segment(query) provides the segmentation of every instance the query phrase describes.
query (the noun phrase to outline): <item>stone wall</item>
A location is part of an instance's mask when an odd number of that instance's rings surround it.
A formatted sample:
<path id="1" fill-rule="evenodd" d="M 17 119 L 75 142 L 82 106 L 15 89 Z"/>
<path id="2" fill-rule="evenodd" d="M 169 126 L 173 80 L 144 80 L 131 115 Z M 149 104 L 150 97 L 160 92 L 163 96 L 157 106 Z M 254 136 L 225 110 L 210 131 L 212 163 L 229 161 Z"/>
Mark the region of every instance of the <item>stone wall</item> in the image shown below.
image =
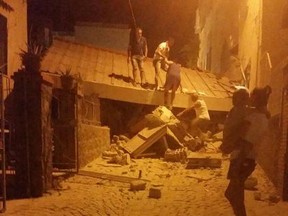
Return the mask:
<path id="1" fill-rule="evenodd" d="M 79 123 L 78 126 L 78 165 L 80 169 L 98 157 L 102 155 L 100 154 L 105 150 L 107 150 L 110 144 L 110 129 L 107 127 L 96 126 L 87 124 Z"/>
<path id="2" fill-rule="evenodd" d="M 52 132 L 50 118 L 50 109 L 52 94 L 52 85 L 44 81 L 43 80 L 39 73 L 22 72 L 24 71 L 15 73 L 13 77 L 15 85 L 12 93 L 13 97 L 10 113 L 11 111 L 12 121 L 14 128 L 14 142 L 16 164 L 15 164 L 17 188 L 16 192 L 18 197 L 39 197 L 46 191 L 51 188 L 52 182 Z"/>
<path id="3" fill-rule="evenodd" d="M 260 11 L 261 7 L 261 0 L 249 0 L 246 2 L 240 1 L 214 0 L 216 1 L 207 0 L 200 1 L 196 27 L 196 31 L 199 35 L 200 44 L 198 61 L 197 63 L 200 68 L 206 69 L 218 74 L 224 73 L 229 55 L 229 50 L 234 46 L 238 44 L 239 46 L 239 52 L 238 56 L 244 70 L 246 69 L 250 71 L 250 87 L 252 88 L 257 84 L 258 57 L 259 55 L 258 48 L 260 44 L 261 35 L 261 15 Z"/>

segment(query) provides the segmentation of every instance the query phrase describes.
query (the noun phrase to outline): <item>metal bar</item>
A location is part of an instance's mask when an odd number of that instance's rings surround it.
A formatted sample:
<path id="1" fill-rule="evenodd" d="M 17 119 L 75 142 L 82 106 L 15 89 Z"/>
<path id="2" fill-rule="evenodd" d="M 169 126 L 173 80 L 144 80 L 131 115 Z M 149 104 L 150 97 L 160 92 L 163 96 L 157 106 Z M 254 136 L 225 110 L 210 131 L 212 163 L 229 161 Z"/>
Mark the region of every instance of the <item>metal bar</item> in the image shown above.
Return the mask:
<path id="1" fill-rule="evenodd" d="M 4 108 L 4 84 L 3 80 L 2 71 L 1 72 L 1 88 L 0 97 L 1 103 L 0 107 L 1 111 L 1 136 L 2 148 L 3 148 L 1 152 L 2 166 L 2 194 L 2 203 L 3 205 L 1 210 L 0 211 L 2 213 L 4 213 L 6 210 L 6 170 L 6 154 L 5 135 L 5 130 L 4 132 L 5 127 Z"/>

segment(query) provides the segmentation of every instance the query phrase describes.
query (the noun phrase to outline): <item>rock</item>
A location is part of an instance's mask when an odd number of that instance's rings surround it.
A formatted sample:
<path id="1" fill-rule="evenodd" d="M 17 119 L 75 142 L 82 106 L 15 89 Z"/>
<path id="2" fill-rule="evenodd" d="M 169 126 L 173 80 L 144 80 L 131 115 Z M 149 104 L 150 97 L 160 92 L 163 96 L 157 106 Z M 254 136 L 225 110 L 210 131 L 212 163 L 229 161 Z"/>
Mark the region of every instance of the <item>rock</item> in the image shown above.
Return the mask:
<path id="1" fill-rule="evenodd" d="M 157 187 L 153 187 L 149 189 L 149 198 L 153 198 L 157 199 L 161 198 L 161 188 Z"/>
<path id="2" fill-rule="evenodd" d="M 123 141 L 128 142 L 130 139 L 124 135 L 120 135 L 119 138 L 122 142 Z"/>
<path id="3" fill-rule="evenodd" d="M 244 188 L 248 190 L 255 190 L 255 188 L 258 184 L 258 182 L 257 178 L 253 177 L 247 177 L 249 178 L 245 181 Z"/>
<path id="4" fill-rule="evenodd" d="M 123 154 L 122 157 L 121 164 L 124 165 L 129 165 L 131 163 L 131 159 L 129 154 L 127 153 Z"/>
<path id="5" fill-rule="evenodd" d="M 113 143 L 117 143 L 118 140 L 119 142 L 119 136 L 115 135 L 113 135 L 112 140 Z"/>
<path id="6" fill-rule="evenodd" d="M 130 185 L 130 190 L 133 191 L 145 190 L 146 186 L 146 182 L 141 180 L 135 180 L 131 182 Z"/>
<path id="7" fill-rule="evenodd" d="M 223 131 L 222 131 L 218 133 L 217 133 L 212 136 L 213 140 L 216 141 L 223 140 Z"/>
<path id="8" fill-rule="evenodd" d="M 104 151 L 102 154 L 103 157 L 114 157 L 119 154 L 116 153 L 118 152 L 112 151 Z"/>
<path id="9" fill-rule="evenodd" d="M 258 201 L 263 201 L 263 200 L 261 192 L 255 192 L 254 195 L 254 199 Z"/>
<path id="10" fill-rule="evenodd" d="M 269 195 L 269 201 L 272 203 L 277 203 L 281 200 L 280 196 L 279 196 L 275 194 L 271 194 L 273 195 Z"/>

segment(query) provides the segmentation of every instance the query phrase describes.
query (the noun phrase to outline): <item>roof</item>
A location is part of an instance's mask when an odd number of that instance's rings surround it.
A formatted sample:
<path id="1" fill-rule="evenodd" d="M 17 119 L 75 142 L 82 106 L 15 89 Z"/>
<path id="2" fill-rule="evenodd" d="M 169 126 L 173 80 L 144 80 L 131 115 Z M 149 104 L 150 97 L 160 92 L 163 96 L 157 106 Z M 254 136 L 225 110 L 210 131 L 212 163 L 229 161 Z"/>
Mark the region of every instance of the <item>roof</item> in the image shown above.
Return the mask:
<path id="1" fill-rule="evenodd" d="M 92 46 L 59 39 L 54 39 L 53 44 L 48 51 L 42 62 L 41 70 L 51 73 L 57 73 L 71 68 L 72 73 L 79 74 L 84 81 L 83 90 L 85 94 L 98 94 L 100 98 L 106 98 L 116 100 L 142 104 L 163 105 L 163 92 L 144 89 L 140 87 L 134 87 L 128 78 L 132 76 L 132 66 L 127 63 L 127 54 L 105 49 L 97 48 Z M 218 80 L 213 73 L 194 70 L 182 67 L 181 72 L 181 85 L 189 92 L 198 92 L 206 102 L 209 110 L 228 111 L 231 107 L 231 94 L 234 90 L 228 80 Z M 178 89 L 174 102 L 174 106 L 186 108 L 191 103 L 189 94 L 185 93 L 180 93 Z M 152 59 L 147 59 L 144 66 L 147 80 L 151 85 L 154 84 L 154 68 L 152 63 Z M 166 73 L 161 70 L 160 77 L 160 83 L 164 85 Z"/>

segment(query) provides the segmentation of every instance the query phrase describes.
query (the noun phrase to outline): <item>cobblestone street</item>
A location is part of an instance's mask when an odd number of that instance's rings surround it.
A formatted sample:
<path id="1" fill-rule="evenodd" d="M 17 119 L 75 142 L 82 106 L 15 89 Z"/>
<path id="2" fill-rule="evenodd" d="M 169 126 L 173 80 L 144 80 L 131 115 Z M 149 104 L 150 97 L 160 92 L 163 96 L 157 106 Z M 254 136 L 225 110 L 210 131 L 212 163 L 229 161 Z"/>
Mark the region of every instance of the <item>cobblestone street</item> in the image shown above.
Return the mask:
<path id="1" fill-rule="evenodd" d="M 166 216 L 183 216 L 189 215 L 198 216 L 232 216 L 233 214 L 230 206 L 223 195 L 225 189 L 227 185 L 226 175 L 228 164 L 227 160 L 223 161 L 222 168 L 213 170 L 207 169 L 201 169 L 191 170 L 185 169 L 184 165 L 179 163 L 168 163 L 160 160 L 152 159 L 139 159 L 139 162 L 135 160 L 138 165 L 108 168 L 111 172 L 116 173 L 115 168 L 124 175 L 128 175 L 125 169 L 136 174 L 135 167 L 145 166 L 147 170 L 143 171 L 143 179 L 149 179 L 145 190 L 136 192 L 130 191 L 130 184 L 124 183 L 86 176 L 76 175 L 66 179 L 60 183 L 58 190 L 51 191 L 40 198 L 32 199 L 14 200 L 8 201 L 5 215 L 12 216 L 32 216 L 37 215 L 45 216 L 53 215 L 66 216 L 71 215 L 76 216 L 80 215 L 103 216 L 111 215 L 120 216 L 157 216 L 161 215 Z M 267 200 L 263 201 L 256 201 L 254 198 L 255 191 L 246 191 L 246 203 L 247 211 L 249 216 L 283 216 L 287 214 L 288 210 L 288 203 L 282 202 L 272 203 Z M 259 166 L 252 176 L 257 177 L 258 181 L 257 191 L 264 196 L 273 194 L 274 190 L 270 183 L 268 182 Z M 160 199 L 148 198 L 150 186 L 157 186 L 162 188 L 162 195 Z M 93 170 L 102 170 L 99 166 L 90 165 L 88 169 Z M 199 176 L 198 180 L 195 176 Z"/>

